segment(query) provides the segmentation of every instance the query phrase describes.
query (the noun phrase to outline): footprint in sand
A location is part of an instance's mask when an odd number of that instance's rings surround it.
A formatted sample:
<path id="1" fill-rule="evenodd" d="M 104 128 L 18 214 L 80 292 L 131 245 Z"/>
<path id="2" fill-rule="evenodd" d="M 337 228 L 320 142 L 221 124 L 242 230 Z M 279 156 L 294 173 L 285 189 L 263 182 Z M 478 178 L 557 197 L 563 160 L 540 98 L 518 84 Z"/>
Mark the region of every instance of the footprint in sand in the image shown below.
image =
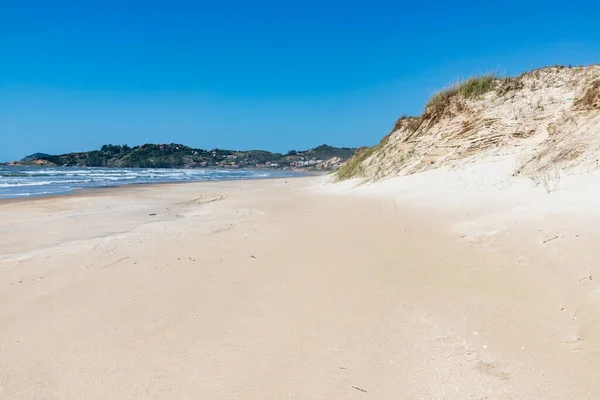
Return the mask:
<path id="1" fill-rule="evenodd" d="M 216 193 L 214 194 L 201 194 L 200 196 L 193 199 L 177 203 L 174 205 L 181 205 L 186 206 L 204 204 L 216 202 L 224 200 L 227 196 L 224 194 Z"/>
<path id="2" fill-rule="evenodd" d="M 475 364 L 475 369 L 479 372 L 485 375 L 505 381 L 509 380 L 510 376 L 508 373 L 499 370 L 497 363 L 493 362 L 488 362 L 478 361 L 476 365 Z"/>

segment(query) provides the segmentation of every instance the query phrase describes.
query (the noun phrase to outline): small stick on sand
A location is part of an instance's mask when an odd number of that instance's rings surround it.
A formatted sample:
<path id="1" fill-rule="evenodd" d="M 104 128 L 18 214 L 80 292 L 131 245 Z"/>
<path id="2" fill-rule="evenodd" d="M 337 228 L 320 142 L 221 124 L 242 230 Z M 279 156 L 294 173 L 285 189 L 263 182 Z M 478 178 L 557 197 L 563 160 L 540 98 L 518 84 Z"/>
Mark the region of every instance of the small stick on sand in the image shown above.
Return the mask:
<path id="1" fill-rule="evenodd" d="M 368 393 L 367 391 L 358 387 L 354 386 L 351 387 L 362 392 L 367 393 Z"/>
<path id="2" fill-rule="evenodd" d="M 543 245 L 544 244 L 548 242 L 558 238 L 560 236 L 556 236 L 554 237 L 553 237 L 549 239 L 543 241 Z"/>

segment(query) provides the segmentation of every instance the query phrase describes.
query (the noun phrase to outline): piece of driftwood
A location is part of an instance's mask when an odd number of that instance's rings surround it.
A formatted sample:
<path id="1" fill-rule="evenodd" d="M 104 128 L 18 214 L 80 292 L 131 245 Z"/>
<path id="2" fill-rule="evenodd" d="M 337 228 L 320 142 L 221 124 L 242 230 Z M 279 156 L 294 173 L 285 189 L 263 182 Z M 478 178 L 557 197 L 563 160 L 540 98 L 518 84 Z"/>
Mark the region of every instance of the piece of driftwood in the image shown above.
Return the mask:
<path id="1" fill-rule="evenodd" d="M 556 237 L 553 237 L 543 241 L 544 244 L 553 240 L 557 239 L 559 236 L 554 236 Z"/>

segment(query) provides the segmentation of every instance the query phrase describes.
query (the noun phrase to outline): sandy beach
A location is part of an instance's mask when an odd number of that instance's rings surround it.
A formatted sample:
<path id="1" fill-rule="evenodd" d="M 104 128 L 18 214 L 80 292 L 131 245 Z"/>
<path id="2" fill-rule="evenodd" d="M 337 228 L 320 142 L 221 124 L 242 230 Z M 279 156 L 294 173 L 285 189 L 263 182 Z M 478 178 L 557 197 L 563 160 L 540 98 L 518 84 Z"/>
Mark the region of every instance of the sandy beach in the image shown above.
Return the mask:
<path id="1" fill-rule="evenodd" d="M 527 188 L 530 197 L 513 188 L 482 189 L 463 183 L 423 190 L 423 180 L 386 181 L 379 185 L 329 184 L 323 176 L 289 179 L 144 186 L 90 191 L 72 195 L 0 203 L 0 399 L 558 399 L 588 399 L 600 397 L 600 265 L 597 261 L 597 217 L 576 197 Z"/>

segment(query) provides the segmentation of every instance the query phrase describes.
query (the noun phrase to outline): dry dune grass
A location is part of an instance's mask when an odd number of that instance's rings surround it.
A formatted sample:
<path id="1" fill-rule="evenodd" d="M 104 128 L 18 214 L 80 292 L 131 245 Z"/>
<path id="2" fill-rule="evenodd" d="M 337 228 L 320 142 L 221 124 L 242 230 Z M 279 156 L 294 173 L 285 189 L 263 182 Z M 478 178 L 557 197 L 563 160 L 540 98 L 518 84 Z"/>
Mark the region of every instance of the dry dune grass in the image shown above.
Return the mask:
<path id="1" fill-rule="evenodd" d="M 422 117 L 402 115 L 396 122 L 392 131 L 393 132 L 397 130 L 402 128 L 403 126 L 407 126 L 407 129 L 414 132 L 419 126 L 422 120 L 421 118 Z"/>
<path id="2" fill-rule="evenodd" d="M 336 171 L 336 176 L 338 180 L 344 180 L 352 178 L 361 174 L 362 162 L 364 161 L 374 153 L 377 147 L 362 147 L 357 149 L 354 155 Z"/>
<path id="3" fill-rule="evenodd" d="M 575 103 L 576 106 L 581 109 L 600 109 L 600 80 L 596 80 L 589 85 L 583 96 L 576 100 Z"/>
<path id="4" fill-rule="evenodd" d="M 442 112 L 449 105 L 452 100 L 458 96 L 468 99 L 480 96 L 496 88 L 499 79 L 496 74 L 492 73 L 478 76 L 473 76 L 464 80 L 459 80 L 455 83 L 444 89 L 439 91 L 432 96 L 426 106 L 427 113 L 434 114 L 438 112 Z"/>

